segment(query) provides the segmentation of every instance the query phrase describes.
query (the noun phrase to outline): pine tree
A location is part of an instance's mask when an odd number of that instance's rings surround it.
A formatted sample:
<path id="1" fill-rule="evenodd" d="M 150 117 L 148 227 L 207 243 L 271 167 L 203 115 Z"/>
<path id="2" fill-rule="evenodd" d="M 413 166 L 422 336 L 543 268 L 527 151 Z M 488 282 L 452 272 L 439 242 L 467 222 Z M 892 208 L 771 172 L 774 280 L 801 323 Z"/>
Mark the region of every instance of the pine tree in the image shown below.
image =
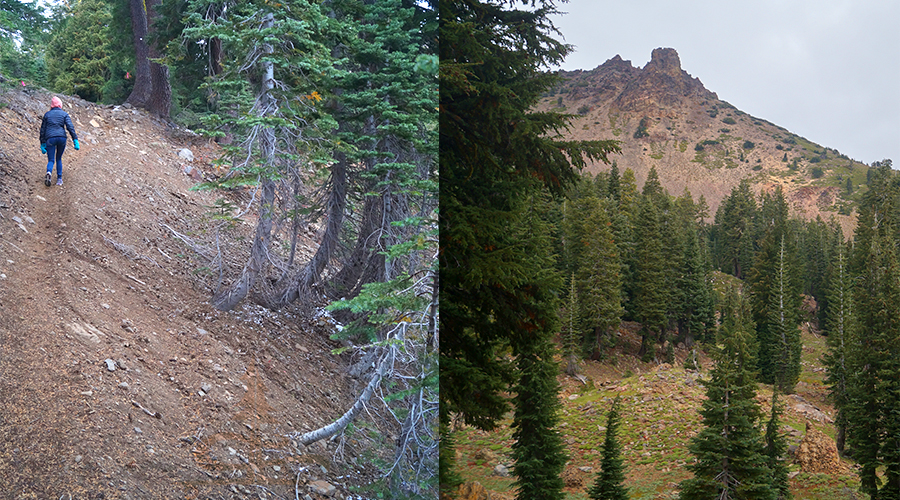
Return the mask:
<path id="1" fill-rule="evenodd" d="M 74 5 L 71 16 L 55 34 L 48 47 L 47 55 L 48 79 L 52 87 L 59 92 L 72 95 L 77 95 L 88 101 L 98 102 L 103 98 L 102 90 L 109 75 L 110 59 L 107 52 L 111 35 L 107 26 L 113 19 L 106 5 L 100 0 L 81 0 Z"/>
<path id="2" fill-rule="evenodd" d="M 848 425 L 847 441 L 860 468 L 860 490 L 874 499 L 900 499 L 900 421 L 897 417 L 900 412 L 900 281 L 896 244 L 897 207 L 900 188 L 889 164 L 878 168 L 862 203 L 856 233 L 851 268 L 855 281 L 853 306 L 856 320 L 851 331 L 847 361 L 847 402 L 845 406 Z M 880 479 L 879 469 L 884 469 Z"/>
<path id="3" fill-rule="evenodd" d="M 515 412 L 512 425 L 514 442 L 512 446 L 512 456 L 515 461 L 513 469 L 517 479 L 514 484 L 518 489 L 517 500 L 560 500 L 564 499 L 562 472 L 567 460 L 564 443 L 556 427 L 558 423 L 561 404 L 557 397 L 559 385 L 556 379 L 557 367 L 553 359 L 553 346 L 546 337 L 534 342 L 523 344 L 518 352 L 516 364 L 520 377 L 514 389 L 516 395 L 514 399 Z"/>
<path id="4" fill-rule="evenodd" d="M 789 488 L 788 473 L 788 468 L 786 464 L 787 444 L 784 436 L 780 431 L 780 418 L 783 413 L 783 409 L 777 401 L 778 390 L 773 390 L 771 417 L 766 424 L 765 441 L 765 454 L 767 458 L 767 464 L 772 476 L 772 486 L 775 492 L 777 500 L 787 500 L 792 498 Z"/>
<path id="5" fill-rule="evenodd" d="M 707 398 L 702 404 L 701 414 L 705 428 L 692 439 L 689 448 L 696 460 L 687 467 L 695 476 L 681 483 L 681 499 L 686 500 L 742 499 L 751 500 L 775 499 L 763 444 L 757 425 L 761 412 L 755 401 L 756 385 L 752 370 L 755 365 L 752 355 L 753 325 L 743 299 L 731 288 L 726 300 L 720 337 L 722 348 L 717 354 L 717 363 L 710 374 L 710 379 L 704 382 Z"/>
<path id="6" fill-rule="evenodd" d="M 642 324 L 642 342 L 640 353 L 645 362 L 655 357 L 655 343 L 663 338 L 667 322 L 666 313 L 668 305 L 666 279 L 666 264 L 664 260 L 661 229 L 658 208 L 649 195 L 640 197 L 638 218 L 635 229 L 638 236 L 637 247 L 635 252 L 634 297 L 633 303 L 635 319 Z"/>
<path id="7" fill-rule="evenodd" d="M 576 276 L 579 300 L 580 319 L 588 334 L 591 347 L 602 348 L 604 339 L 608 337 L 611 329 L 619 325 L 623 311 L 621 293 L 622 284 L 620 275 L 621 265 L 610 222 L 607 213 L 609 202 L 590 196 L 580 200 L 575 205 L 575 213 L 581 217 L 580 239 L 572 242 L 578 248 Z"/>
<path id="8" fill-rule="evenodd" d="M 628 500 L 628 488 L 624 486 L 625 478 L 623 461 L 621 457 L 621 448 L 617 436 L 620 418 L 619 413 L 621 402 L 618 396 L 614 401 L 608 415 L 605 437 L 601 450 L 601 466 L 594 483 L 587 494 L 591 500 Z"/>
<path id="9" fill-rule="evenodd" d="M 828 350 L 822 359 L 827 371 L 825 382 L 829 388 L 829 393 L 837 412 L 835 418 L 836 433 L 835 440 L 838 451 L 843 455 L 847 431 L 848 377 L 848 356 L 849 342 L 852 337 L 853 319 L 852 286 L 851 275 L 847 267 L 848 263 L 846 245 L 841 241 L 835 254 L 831 269 L 828 293 L 829 313 L 825 328 Z"/>
<path id="10" fill-rule="evenodd" d="M 791 392 L 799 376 L 800 370 L 800 356 L 799 313 L 800 296 L 798 282 L 795 247 L 789 227 L 787 203 L 780 188 L 773 195 L 765 194 L 760 208 L 756 232 L 761 235 L 759 246 L 747 278 L 750 285 L 753 316 L 757 329 L 759 352 L 757 360 L 762 382 L 776 384 L 784 392 Z"/>
<path id="11" fill-rule="evenodd" d="M 786 393 L 792 393 L 795 385 L 799 379 L 801 347 L 800 334 L 790 308 L 789 285 L 786 274 L 784 235 L 782 237 L 775 274 L 768 313 L 766 328 L 769 335 L 764 337 L 758 332 L 760 346 L 759 355 L 761 360 L 764 355 L 769 356 L 767 365 L 760 364 L 762 370 L 771 369 L 769 376 L 778 389 Z M 769 347 L 763 348 L 762 343 L 767 343 Z"/>
<path id="12" fill-rule="evenodd" d="M 566 373 L 573 377 L 577 372 L 577 368 L 578 360 L 581 349 L 582 329 L 578 326 L 579 320 L 578 310 L 579 306 L 578 292 L 576 286 L 575 274 L 573 272 L 570 279 L 569 295 L 566 308 L 563 319 L 562 344 L 562 354 L 566 362 Z"/>
<path id="13" fill-rule="evenodd" d="M 556 12 L 554 1 L 540 0 L 519 11 L 509 2 L 440 2 L 440 198 L 441 340 L 440 345 L 441 407 L 480 429 L 492 429 L 508 409 L 507 390 L 515 392 L 515 471 L 520 499 L 549 499 L 562 497 L 561 468 L 566 460 L 554 429 L 557 384 L 548 341 L 558 324 L 556 294 L 563 281 L 549 276 L 555 272 L 547 230 L 535 226 L 549 210 L 539 199 L 544 191 L 559 197 L 577 178 L 576 170 L 590 158 L 607 162 L 606 154 L 619 149 L 612 141 L 564 142 L 553 140 L 551 132 L 565 127 L 569 118 L 555 113 L 531 111 L 542 95 L 558 78 L 543 69 L 561 61 L 571 48 L 559 42 L 549 17 Z M 454 485 L 441 485 L 445 492 Z"/>
<path id="14" fill-rule="evenodd" d="M 739 184 L 721 204 L 715 216 L 715 224 L 717 228 L 714 235 L 715 245 L 718 254 L 715 260 L 721 264 L 721 270 L 741 279 L 743 279 L 752 265 L 754 252 L 754 240 L 752 225 L 758 209 L 750 188 L 749 181 L 744 179 Z"/>

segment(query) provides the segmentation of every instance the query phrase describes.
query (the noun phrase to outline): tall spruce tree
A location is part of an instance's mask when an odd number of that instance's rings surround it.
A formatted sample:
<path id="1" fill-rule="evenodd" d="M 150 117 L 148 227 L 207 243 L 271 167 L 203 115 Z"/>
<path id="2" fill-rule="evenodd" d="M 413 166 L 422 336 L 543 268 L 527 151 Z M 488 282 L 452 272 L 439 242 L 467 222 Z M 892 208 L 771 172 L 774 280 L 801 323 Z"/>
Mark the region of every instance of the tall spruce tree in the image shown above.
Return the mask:
<path id="1" fill-rule="evenodd" d="M 642 343 L 640 351 L 643 361 L 654 359 L 656 343 L 663 338 L 667 324 L 667 306 L 666 265 L 663 252 L 662 234 L 659 211 L 651 195 L 640 197 L 638 218 L 634 228 L 638 236 L 635 254 L 634 289 L 633 307 L 635 319 L 642 324 Z"/>
<path id="2" fill-rule="evenodd" d="M 611 204 L 605 198 L 601 200 L 594 196 L 585 196 L 573 202 L 573 214 L 569 217 L 576 219 L 574 225 L 578 227 L 570 244 L 575 247 L 573 254 L 576 267 L 575 274 L 578 294 L 579 322 L 583 329 L 587 345 L 592 348 L 602 348 L 609 337 L 610 329 L 618 325 L 623 311 L 621 293 L 622 283 L 620 275 L 621 265 L 610 222 L 607 214 Z"/>
<path id="3" fill-rule="evenodd" d="M 764 383 L 777 384 L 783 392 L 792 392 L 800 372 L 800 337 L 798 328 L 800 296 L 795 247 L 789 225 L 787 203 L 779 187 L 774 194 L 763 194 L 757 231 L 761 236 L 752 267 L 748 273 L 747 280 L 750 286 L 753 318 L 756 325 L 759 350 L 757 363 Z"/>
<path id="4" fill-rule="evenodd" d="M 855 327 L 851 331 L 848 356 L 848 380 L 846 409 L 848 424 L 848 443 L 860 468 L 860 490 L 876 500 L 900 498 L 900 417 L 900 341 L 900 272 L 896 250 L 898 195 L 900 187 L 888 161 L 876 170 L 860 209 L 851 268 L 855 279 L 854 297 Z"/>
<path id="5" fill-rule="evenodd" d="M 594 482 L 588 493 L 589 498 L 593 500 L 628 500 L 628 489 L 625 485 L 624 465 L 621 456 L 621 447 L 617 436 L 620 423 L 620 409 L 621 401 L 618 396 L 614 401 L 608 415 L 605 437 L 601 450 L 601 465 Z"/>
<path id="6" fill-rule="evenodd" d="M 756 217 L 757 207 L 756 202 L 750 188 L 749 181 L 744 179 L 731 191 L 730 195 L 723 200 L 715 216 L 715 227 L 712 235 L 715 251 L 715 261 L 719 263 L 721 270 L 741 279 L 745 278 L 753 262 L 754 248 L 753 222 Z"/>
<path id="7" fill-rule="evenodd" d="M 552 406 L 557 397 L 549 339 L 555 330 L 558 311 L 555 296 L 562 280 L 547 280 L 554 264 L 549 257 L 551 246 L 538 232 L 522 230 L 533 211 L 542 189 L 559 196 L 577 177 L 574 169 L 583 166 L 587 157 L 607 162 L 606 155 L 619 148 L 611 141 L 576 142 L 555 140 L 551 132 L 566 127 L 568 116 L 532 111 L 541 96 L 558 78 L 544 69 L 561 61 L 571 48 L 555 39 L 556 31 L 548 17 L 556 12 L 554 1 L 537 1 L 520 11 L 505 1 L 477 1 L 465 2 L 440 2 L 440 201 L 441 337 L 440 350 L 441 382 L 441 426 L 449 426 L 449 414 L 456 413 L 465 423 L 490 430 L 509 408 L 505 392 L 515 390 L 516 472 L 520 499 L 560 498 L 562 485 L 558 477 L 565 459 L 560 445 L 554 444 Z M 441 487 L 447 492 L 455 486 L 442 463 Z M 514 360 L 507 360 L 505 352 L 513 352 Z"/>
<path id="8" fill-rule="evenodd" d="M 720 334 L 721 349 L 716 354 L 717 362 L 710 374 L 710 379 L 704 382 L 707 398 L 702 404 L 701 414 L 704 427 L 690 442 L 689 449 L 696 459 L 687 467 L 695 476 L 681 483 L 682 500 L 702 500 L 729 499 L 764 500 L 776 498 L 759 428 L 760 410 L 755 401 L 757 383 L 752 372 L 756 364 L 752 355 L 753 323 L 744 300 L 733 287 L 726 297 Z"/>
<path id="9" fill-rule="evenodd" d="M 770 417 L 766 424 L 765 435 L 765 446 L 764 451 L 767 458 L 767 464 L 771 473 L 773 489 L 777 500 L 787 500 L 793 497 L 789 490 L 788 469 L 786 462 L 788 448 L 784 436 L 780 431 L 780 418 L 783 413 L 783 408 L 778 402 L 777 397 L 778 391 L 774 389 L 771 403 L 772 407 Z"/>
<path id="10" fill-rule="evenodd" d="M 825 381 L 829 388 L 829 393 L 836 409 L 835 424 L 836 430 L 835 441 L 839 453 L 844 454 L 847 430 L 848 378 L 848 351 L 854 325 L 854 314 L 852 296 L 853 285 L 848 267 L 847 246 L 841 241 L 837 248 L 832 262 L 828 287 L 829 309 L 828 319 L 825 328 L 828 350 L 823 357 L 823 363 L 828 371 Z"/>

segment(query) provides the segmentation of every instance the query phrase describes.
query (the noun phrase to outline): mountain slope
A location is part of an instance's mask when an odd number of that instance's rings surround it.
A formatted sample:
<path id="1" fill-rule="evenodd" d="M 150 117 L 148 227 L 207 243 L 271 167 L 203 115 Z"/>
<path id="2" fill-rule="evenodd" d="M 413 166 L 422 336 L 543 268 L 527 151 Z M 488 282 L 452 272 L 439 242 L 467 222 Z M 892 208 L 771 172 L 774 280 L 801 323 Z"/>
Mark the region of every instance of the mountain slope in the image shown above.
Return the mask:
<path id="1" fill-rule="evenodd" d="M 695 199 L 704 194 L 713 215 L 721 200 L 742 178 L 749 177 L 757 191 L 783 187 L 796 213 L 808 217 L 837 215 L 845 225 L 849 224 L 854 202 L 865 189 L 867 166 L 848 158 L 835 150 L 818 145 L 768 121 L 751 116 L 720 99 L 680 67 L 680 60 L 674 48 L 657 48 L 644 68 L 637 68 L 617 55 L 591 71 L 561 71 L 565 82 L 543 98 L 537 109 L 544 110 L 554 109 L 577 115 L 567 136 L 576 139 L 615 139 L 622 142 L 622 154 L 612 156 L 621 171 L 631 167 L 641 187 L 651 166 L 656 166 L 662 183 L 674 196 L 689 188 Z M 593 173 L 609 168 L 597 163 L 588 170 Z"/>
<path id="2" fill-rule="evenodd" d="M 366 384 L 347 375 L 348 358 L 329 353 L 340 345 L 328 339 L 333 326 L 327 316 L 308 318 L 291 309 L 274 313 L 246 303 L 229 314 L 217 311 L 207 304 L 215 279 L 206 268 L 205 224 L 217 194 L 190 190 L 200 173 L 217 153 L 215 146 L 185 131 L 177 131 L 135 109 L 101 106 L 64 96 L 64 108 L 73 118 L 83 148 L 75 152 L 70 143 L 64 158 L 64 187 L 43 186 L 46 157 L 40 153 L 37 137 L 41 116 L 49 107 L 49 94 L 20 90 L 0 94 L 0 376 L 0 498 L 215 498 L 238 498 L 275 493 L 293 498 L 298 483 L 300 496 L 325 497 L 314 492 L 315 480 L 329 480 L 342 495 L 373 478 L 372 460 L 357 460 L 364 452 L 369 458 L 381 454 L 378 439 L 352 437 L 299 450 L 284 436 L 290 432 L 312 430 L 341 416 Z M 223 244 L 251 233 L 252 223 L 221 236 Z M 194 152 L 194 162 L 178 156 L 186 146 Z M 307 237 L 300 247 L 312 252 L 316 241 Z M 238 191 L 230 201 L 240 204 L 250 200 Z"/>

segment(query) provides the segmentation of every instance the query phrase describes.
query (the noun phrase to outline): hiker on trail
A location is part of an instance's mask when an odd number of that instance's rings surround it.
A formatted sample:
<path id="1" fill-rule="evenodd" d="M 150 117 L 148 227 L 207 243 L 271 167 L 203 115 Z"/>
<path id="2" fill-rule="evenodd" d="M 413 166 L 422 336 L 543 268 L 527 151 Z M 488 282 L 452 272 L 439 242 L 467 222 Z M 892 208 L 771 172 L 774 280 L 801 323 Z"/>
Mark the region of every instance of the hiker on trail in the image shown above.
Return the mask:
<path id="1" fill-rule="evenodd" d="M 55 161 L 57 169 L 57 186 L 62 186 L 62 157 L 67 142 L 66 129 L 73 139 L 75 149 L 79 151 L 80 145 L 71 118 L 62 108 L 62 102 L 58 97 L 54 96 L 51 101 L 51 109 L 43 117 L 40 132 L 41 151 L 48 156 L 47 170 L 45 180 L 45 186 L 51 186 L 51 175 Z"/>

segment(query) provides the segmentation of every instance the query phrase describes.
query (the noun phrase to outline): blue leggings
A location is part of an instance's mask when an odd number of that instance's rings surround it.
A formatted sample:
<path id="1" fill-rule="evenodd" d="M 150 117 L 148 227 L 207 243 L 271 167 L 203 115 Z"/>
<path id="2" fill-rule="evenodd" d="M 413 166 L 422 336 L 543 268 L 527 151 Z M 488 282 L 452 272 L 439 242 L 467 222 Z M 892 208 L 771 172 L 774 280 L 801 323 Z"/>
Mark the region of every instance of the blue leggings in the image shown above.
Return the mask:
<path id="1" fill-rule="evenodd" d="M 62 158 L 67 141 L 67 137 L 51 137 L 47 139 L 46 145 L 48 160 L 47 169 L 47 173 L 52 173 L 55 159 L 57 170 L 57 178 L 62 177 Z"/>

